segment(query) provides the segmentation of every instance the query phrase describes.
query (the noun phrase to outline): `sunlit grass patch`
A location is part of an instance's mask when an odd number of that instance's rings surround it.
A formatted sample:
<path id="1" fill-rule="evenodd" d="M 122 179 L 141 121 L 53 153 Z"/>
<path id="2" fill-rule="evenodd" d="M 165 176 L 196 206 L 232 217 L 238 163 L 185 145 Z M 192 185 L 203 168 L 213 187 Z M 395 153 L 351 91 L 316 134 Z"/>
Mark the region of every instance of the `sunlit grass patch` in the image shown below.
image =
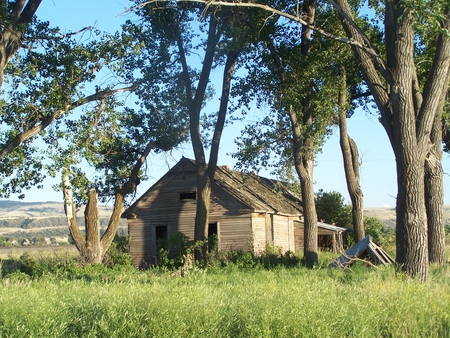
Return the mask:
<path id="1" fill-rule="evenodd" d="M 49 276 L 34 280 L 28 279 L 4 280 L 0 289 L 0 336 L 27 337 L 31 336 L 52 337 L 209 337 L 374 337 L 447 336 L 450 332 L 450 319 L 447 311 L 450 300 L 450 287 L 448 280 L 443 282 L 439 278 L 448 274 L 448 267 L 433 270 L 431 282 L 421 283 L 396 277 L 393 266 L 376 269 L 359 266 L 352 270 L 288 268 L 241 270 L 226 269 L 222 272 L 194 269 L 188 277 L 174 277 L 169 273 L 136 272 L 132 273 L 119 273 L 115 279 L 112 275 L 105 284 L 100 278 L 89 281 L 85 279 L 71 280 Z"/>

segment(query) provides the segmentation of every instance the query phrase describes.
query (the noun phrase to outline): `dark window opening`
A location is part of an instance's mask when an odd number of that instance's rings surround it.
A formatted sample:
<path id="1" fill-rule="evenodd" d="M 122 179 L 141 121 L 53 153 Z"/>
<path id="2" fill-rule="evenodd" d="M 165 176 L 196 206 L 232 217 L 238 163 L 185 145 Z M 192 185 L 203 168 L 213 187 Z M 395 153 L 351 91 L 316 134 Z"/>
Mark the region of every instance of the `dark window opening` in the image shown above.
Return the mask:
<path id="1" fill-rule="evenodd" d="M 208 227 L 208 237 L 212 236 L 213 235 L 218 235 L 217 222 L 213 223 L 210 223 Z"/>
<path id="2" fill-rule="evenodd" d="M 165 249 L 167 240 L 168 238 L 168 227 L 166 226 L 155 226 L 155 237 L 158 251 L 161 249 Z"/>
<path id="3" fill-rule="evenodd" d="M 180 192 L 179 195 L 179 200 L 196 200 L 196 192 Z"/>
<path id="4" fill-rule="evenodd" d="M 210 252 L 219 250 L 218 249 L 218 226 L 217 222 L 213 223 L 210 223 L 208 226 L 208 251 Z"/>

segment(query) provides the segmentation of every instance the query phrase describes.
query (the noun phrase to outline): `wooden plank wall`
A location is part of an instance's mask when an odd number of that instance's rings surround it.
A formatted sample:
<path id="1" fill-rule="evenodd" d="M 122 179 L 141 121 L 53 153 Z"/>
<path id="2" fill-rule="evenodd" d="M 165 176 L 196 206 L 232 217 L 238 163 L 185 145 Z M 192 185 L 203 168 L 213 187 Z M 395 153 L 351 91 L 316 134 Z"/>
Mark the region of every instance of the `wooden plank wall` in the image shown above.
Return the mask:
<path id="1" fill-rule="evenodd" d="M 142 197 L 132 211 L 136 215 L 136 219 L 128 219 L 131 239 L 131 254 L 134 266 L 143 266 L 143 264 L 155 264 L 156 248 L 153 229 L 155 224 L 168 224 L 168 237 L 178 232 L 182 232 L 192 240 L 194 236 L 194 224 L 196 209 L 196 200 L 179 200 L 179 192 L 196 191 L 196 172 L 191 170 L 184 172 L 178 172 L 168 178 Z M 242 215 L 239 211 L 244 206 L 225 192 L 213 187 L 212 191 L 210 211 L 210 222 L 218 222 L 220 250 L 234 249 L 239 250 L 249 250 L 249 241 L 252 237 L 251 222 L 251 214 Z"/>
<path id="2" fill-rule="evenodd" d="M 299 221 L 294 220 L 293 222 L 294 232 L 294 246 L 295 252 L 303 251 L 304 245 L 304 223 Z"/>
<path id="3" fill-rule="evenodd" d="M 286 216 L 277 215 L 273 215 L 273 244 L 276 246 L 281 248 L 282 252 L 286 252 L 286 251 L 290 250 L 289 229 L 289 218 Z"/>
<path id="4" fill-rule="evenodd" d="M 155 260 L 156 252 L 151 248 L 151 244 L 153 240 L 153 230 L 151 227 L 147 226 L 140 220 L 133 219 L 129 221 L 129 233 L 131 238 L 133 239 L 132 244 L 130 247 L 130 254 L 132 258 L 132 264 L 137 267 L 144 268 L 150 265 L 155 264 Z"/>
<path id="5" fill-rule="evenodd" d="M 254 214 L 252 218 L 252 225 L 253 241 L 254 251 L 257 255 L 265 251 L 267 243 L 266 234 L 266 214 Z M 270 241 L 272 240 L 270 237 Z"/>
<path id="6" fill-rule="evenodd" d="M 250 214 L 245 215 L 225 218 L 221 218 L 218 220 L 219 228 L 219 240 L 220 244 L 219 249 L 220 251 L 237 250 L 249 251 L 251 243 L 252 237 L 251 219 Z"/>

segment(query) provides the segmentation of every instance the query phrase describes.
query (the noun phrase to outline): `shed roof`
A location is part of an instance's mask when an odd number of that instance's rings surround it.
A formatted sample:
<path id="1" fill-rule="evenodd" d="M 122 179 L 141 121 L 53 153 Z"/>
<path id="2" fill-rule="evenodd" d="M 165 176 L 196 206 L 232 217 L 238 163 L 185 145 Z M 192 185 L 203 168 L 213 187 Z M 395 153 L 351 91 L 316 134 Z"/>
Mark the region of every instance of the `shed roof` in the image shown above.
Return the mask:
<path id="1" fill-rule="evenodd" d="M 342 233 L 349 230 L 348 228 L 341 227 L 325 223 L 321 222 L 317 222 L 318 228 L 318 234 L 321 235 L 326 235 L 331 234 Z M 302 223 L 305 221 L 301 220 L 296 220 L 293 222 L 298 222 Z"/>
<path id="2" fill-rule="evenodd" d="M 214 178 L 213 184 L 226 192 L 234 198 L 246 206 L 241 212 L 263 212 L 293 215 L 297 216 L 302 214 L 301 199 L 293 192 L 289 189 L 287 185 L 279 181 L 261 177 L 257 175 L 231 170 L 226 166 L 218 166 Z M 173 167 L 132 205 L 121 215 L 126 218 L 132 212 L 142 198 L 158 186 L 170 176 L 178 171 L 186 171 L 188 165 L 191 170 L 196 170 L 196 165 L 194 160 L 183 158 Z"/>
<path id="3" fill-rule="evenodd" d="M 375 264 L 381 264 L 386 265 L 395 262 L 380 246 L 373 242 L 372 237 L 368 235 L 353 246 L 349 249 L 341 256 L 333 262 L 329 264 L 329 267 L 333 267 L 344 268 L 352 264 L 355 260 L 360 259 L 368 259 Z"/>

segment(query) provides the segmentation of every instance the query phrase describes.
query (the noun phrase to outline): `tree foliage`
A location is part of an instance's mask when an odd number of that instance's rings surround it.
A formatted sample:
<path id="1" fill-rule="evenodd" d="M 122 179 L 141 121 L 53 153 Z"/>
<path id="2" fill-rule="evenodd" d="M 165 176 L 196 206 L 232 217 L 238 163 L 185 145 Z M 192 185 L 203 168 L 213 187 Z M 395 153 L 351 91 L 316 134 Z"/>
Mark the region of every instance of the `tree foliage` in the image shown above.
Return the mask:
<path id="1" fill-rule="evenodd" d="M 44 158 L 48 157 L 41 144 L 46 144 L 48 149 L 54 145 L 58 146 L 58 142 L 67 131 L 61 122 L 63 117 L 70 115 L 79 116 L 76 109 L 91 102 L 100 101 L 119 92 L 132 90 L 134 84 L 119 78 L 121 74 L 116 72 L 114 80 L 107 83 L 100 83 L 97 76 L 110 74 L 123 55 L 124 47 L 110 36 L 88 28 L 77 34 L 61 34 L 58 29 L 49 27 L 49 23 L 36 21 L 24 34 L 28 47 L 16 55 L 5 69 L 5 80 L 3 88 L 4 98 L 0 108 L 0 122 L 2 126 L 0 134 L 1 145 L 0 152 L 0 175 L 2 183 L 1 195 L 6 198 L 12 193 L 18 193 L 24 198 L 24 190 L 36 185 L 39 187 L 46 175 Z M 51 175 L 55 169 L 51 166 Z"/>
<path id="2" fill-rule="evenodd" d="M 344 227 L 349 229 L 353 229 L 352 223 L 351 206 L 345 203 L 345 200 L 341 193 L 334 191 L 326 192 L 321 189 L 317 192 L 316 205 L 316 209 L 319 220 L 325 223 L 331 224 L 335 224 L 337 226 Z"/>

